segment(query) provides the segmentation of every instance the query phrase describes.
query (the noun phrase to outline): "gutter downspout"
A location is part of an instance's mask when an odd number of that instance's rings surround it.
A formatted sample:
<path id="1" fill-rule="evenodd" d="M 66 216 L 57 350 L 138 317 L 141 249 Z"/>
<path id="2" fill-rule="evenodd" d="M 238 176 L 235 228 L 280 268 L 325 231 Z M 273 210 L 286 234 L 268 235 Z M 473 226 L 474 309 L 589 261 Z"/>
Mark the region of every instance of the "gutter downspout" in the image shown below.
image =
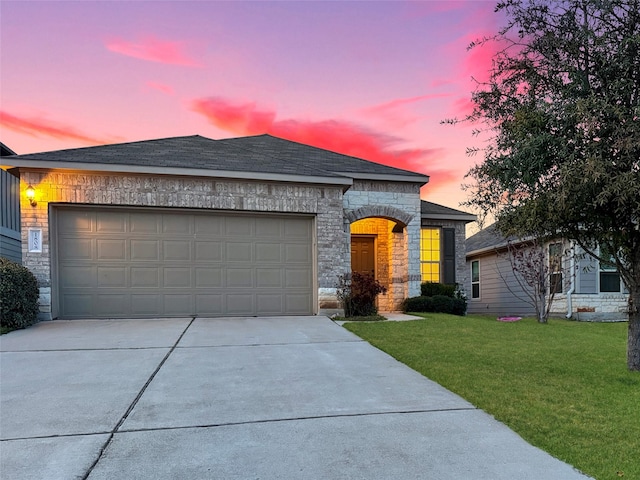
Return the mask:
<path id="1" fill-rule="evenodd" d="M 572 317 L 572 295 L 575 291 L 575 247 L 576 246 L 572 245 L 571 250 L 570 266 L 571 274 L 571 281 L 570 288 L 567 292 L 567 311 L 566 318 L 569 319 Z"/>

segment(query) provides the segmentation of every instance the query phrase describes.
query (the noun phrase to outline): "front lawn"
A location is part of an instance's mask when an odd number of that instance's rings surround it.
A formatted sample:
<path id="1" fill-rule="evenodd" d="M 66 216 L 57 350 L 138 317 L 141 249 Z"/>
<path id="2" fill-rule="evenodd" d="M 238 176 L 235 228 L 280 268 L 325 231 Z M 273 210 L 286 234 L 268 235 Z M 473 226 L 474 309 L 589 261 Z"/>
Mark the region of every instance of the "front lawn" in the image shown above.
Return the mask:
<path id="1" fill-rule="evenodd" d="M 598 480 L 613 479 L 640 479 L 640 373 L 626 370 L 627 323 L 583 323 L 564 320 L 552 320 L 546 325 L 538 324 L 533 318 L 510 323 L 499 322 L 493 317 L 471 315 L 464 317 L 441 314 L 418 314 L 426 319 L 417 321 L 369 323 L 346 323 L 345 327 L 395 358 L 461 396 L 507 425 L 528 441 Z"/>

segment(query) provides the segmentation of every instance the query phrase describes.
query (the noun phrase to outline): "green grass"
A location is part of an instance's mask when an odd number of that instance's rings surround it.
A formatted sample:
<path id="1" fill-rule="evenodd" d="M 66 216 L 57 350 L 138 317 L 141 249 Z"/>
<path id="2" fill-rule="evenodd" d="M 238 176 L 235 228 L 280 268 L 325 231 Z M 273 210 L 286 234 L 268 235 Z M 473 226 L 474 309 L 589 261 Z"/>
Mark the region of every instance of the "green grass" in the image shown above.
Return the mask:
<path id="1" fill-rule="evenodd" d="M 473 316 L 461 317 L 443 314 L 418 314 L 426 319 L 406 322 L 346 323 L 345 327 L 395 358 L 461 396 L 507 425 L 528 441 L 598 480 L 617 479 L 640 479 L 640 373 L 626 370 L 627 323 L 584 323 L 553 319 L 546 325 L 538 324 L 533 318 L 511 323 L 498 322 L 495 317 Z"/>

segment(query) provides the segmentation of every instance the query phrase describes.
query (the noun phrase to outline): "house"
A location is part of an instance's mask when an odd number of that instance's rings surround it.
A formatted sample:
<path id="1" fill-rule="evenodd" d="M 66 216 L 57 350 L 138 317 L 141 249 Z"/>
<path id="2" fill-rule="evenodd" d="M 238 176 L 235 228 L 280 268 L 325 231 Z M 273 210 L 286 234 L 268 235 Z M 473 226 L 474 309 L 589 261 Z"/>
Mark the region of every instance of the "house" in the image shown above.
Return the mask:
<path id="1" fill-rule="evenodd" d="M 19 178 L 4 170 L 0 170 L 0 256 L 19 263 L 21 262 L 20 209 L 19 200 Z M 15 152 L 0 142 L 0 156 L 15 155 Z"/>
<path id="2" fill-rule="evenodd" d="M 607 264 L 602 263 L 568 240 L 557 239 L 544 243 L 545 262 L 548 262 L 549 282 L 554 293 L 550 310 L 552 316 L 563 316 L 583 321 L 627 321 L 628 301 L 629 296 L 616 269 Z M 523 245 L 523 241 L 514 237 L 504 238 L 492 225 L 466 239 L 466 263 L 470 278 L 465 288 L 468 295 L 468 312 L 501 316 L 534 316 L 535 308 L 526 301 L 526 293 L 513 270 L 507 245 Z"/>
<path id="3" fill-rule="evenodd" d="M 338 277 L 354 269 L 372 272 L 389 290 L 379 300 L 380 311 L 397 309 L 404 298 L 419 294 L 421 279 L 420 226 L 437 224 L 455 230 L 455 248 L 464 248 L 459 228 L 468 219 L 459 211 L 447 220 L 434 204 L 421 204 L 419 193 L 430 177 L 266 135 L 214 140 L 198 135 L 4 157 L 1 168 L 20 177 L 22 261 L 39 279 L 42 318 L 149 318 L 163 316 L 196 316 L 306 315 L 332 312 L 339 308 L 335 289 Z"/>

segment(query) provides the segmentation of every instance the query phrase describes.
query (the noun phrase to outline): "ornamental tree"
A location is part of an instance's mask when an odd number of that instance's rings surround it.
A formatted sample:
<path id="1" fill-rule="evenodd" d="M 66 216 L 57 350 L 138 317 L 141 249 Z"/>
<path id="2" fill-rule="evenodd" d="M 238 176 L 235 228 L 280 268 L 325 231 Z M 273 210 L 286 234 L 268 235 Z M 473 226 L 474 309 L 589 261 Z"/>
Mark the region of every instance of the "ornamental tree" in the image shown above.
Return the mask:
<path id="1" fill-rule="evenodd" d="M 467 173 L 472 194 L 466 205 L 495 216 L 497 228 L 505 235 L 527 236 L 542 239 L 563 238 L 575 241 L 588 253 L 602 261 L 614 263 L 629 293 L 628 366 L 629 370 L 640 370 L 640 0 L 506 0 L 498 3 L 496 9 L 506 19 L 504 27 L 493 36 L 473 42 L 471 49 L 493 41 L 498 48 L 486 83 L 479 83 L 472 94 L 473 112 L 468 117 L 451 121 L 469 121 L 479 126 L 476 133 L 489 135 L 487 148 L 469 150 L 470 154 L 482 153 L 484 158 Z M 599 257 L 599 251 L 612 252 L 613 259 Z"/>

